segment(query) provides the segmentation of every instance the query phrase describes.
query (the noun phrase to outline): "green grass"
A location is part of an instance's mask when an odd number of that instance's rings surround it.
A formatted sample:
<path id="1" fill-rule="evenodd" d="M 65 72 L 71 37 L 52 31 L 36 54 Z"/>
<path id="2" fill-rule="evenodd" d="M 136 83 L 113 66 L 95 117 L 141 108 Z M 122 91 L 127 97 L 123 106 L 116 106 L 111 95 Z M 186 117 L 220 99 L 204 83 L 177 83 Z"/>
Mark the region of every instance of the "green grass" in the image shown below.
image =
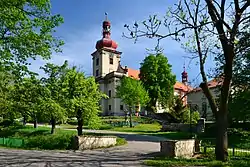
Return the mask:
<path id="1" fill-rule="evenodd" d="M 216 167 L 249 167 L 250 165 L 250 161 L 232 159 L 227 162 L 223 162 L 214 160 L 208 158 L 200 159 L 182 159 L 164 158 L 160 158 L 162 159 L 157 158 L 156 159 L 148 160 L 144 161 L 144 164 L 150 166 L 169 167 L 174 167 L 193 166 L 197 166 Z"/>
<path id="2" fill-rule="evenodd" d="M 176 167 L 193 166 L 197 166 L 216 167 L 249 167 L 250 165 L 250 157 L 243 154 L 240 154 L 236 157 L 231 158 L 228 162 L 224 162 L 218 161 L 215 160 L 214 150 L 210 149 L 209 149 L 207 153 L 208 154 L 202 154 L 198 156 L 195 158 L 186 159 L 182 158 L 173 158 L 163 157 L 161 156 L 153 158 L 154 159 L 145 160 L 144 163 L 145 164 L 149 166 L 169 167 Z"/>
<path id="3" fill-rule="evenodd" d="M 154 123 L 156 124 L 139 124 L 134 127 L 130 128 L 131 127 L 114 127 L 111 129 L 110 130 L 122 132 L 127 132 L 142 133 L 142 134 L 149 133 L 155 133 L 159 131 L 160 131 L 161 127 L 160 124 L 156 123 L 158 124 Z"/>
<path id="4" fill-rule="evenodd" d="M 119 146 L 127 144 L 127 142 L 124 138 L 120 138 L 118 137 L 116 141 L 116 143 L 117 141 L 116 146 Z"/>
<path id="5" fill-rule="evenodd" d="M 71 149 L 72 147 L 72 143 L 71 141 L 73 136 L 77 135 L 77 131 L 70 130 L 56 129 L 56 133 L 52 135 L 50 133 L 50 128 L 48 127 L 39 127 L 35 129 L 31 126 L 11 126 L 13 127 L 3 128 L 0 132 L 0 137 L 11 138 L 23 139 L 25 144 L 21 146 L 21 148 L 28 149 L 49 149 L 47 150 L 55 149 L 59 149 L 57 150 L 64 149 Z M 117 145 L 127 144 L 126 143 L 125 139 L 117 138 Z M 86 133 L 83 135 L 103 135 L 105 134 Z"/>

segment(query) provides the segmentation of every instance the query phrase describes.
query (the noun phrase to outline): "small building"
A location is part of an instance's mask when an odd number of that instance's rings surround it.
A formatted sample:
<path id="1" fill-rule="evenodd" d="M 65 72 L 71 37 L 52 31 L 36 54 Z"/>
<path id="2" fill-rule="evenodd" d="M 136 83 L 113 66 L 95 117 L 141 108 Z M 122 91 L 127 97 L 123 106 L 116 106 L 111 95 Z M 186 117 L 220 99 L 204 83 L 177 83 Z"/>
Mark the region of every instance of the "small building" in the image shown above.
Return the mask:
<path id="1" fill-rule="evenodd" d="M 187 102 L 190 107 L 194 110 L 198 111 L 200 114 L 201 118 L 205 118 L 205 119 L 210 121 L 215 119 L 211 109 L 208 101 L 203 91 L 200 87 L 198 87 L 189 92 L 187 96 L 188 98 Z M 222 79 L 214 79 L 210 81 L 208 81 L 208 86 L 212 94 L 215 98 L 219 98 L 220 92 L 220 87 L 222 83 Z"/>

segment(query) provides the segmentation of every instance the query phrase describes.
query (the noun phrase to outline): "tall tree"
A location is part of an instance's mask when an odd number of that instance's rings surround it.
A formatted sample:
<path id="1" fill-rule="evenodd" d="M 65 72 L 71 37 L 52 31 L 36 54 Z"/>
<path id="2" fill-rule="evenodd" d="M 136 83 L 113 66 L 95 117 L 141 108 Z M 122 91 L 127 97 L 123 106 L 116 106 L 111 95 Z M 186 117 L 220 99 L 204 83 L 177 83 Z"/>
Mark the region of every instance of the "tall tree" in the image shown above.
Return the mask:
<path id="1" fill-rule="evenodd" d="M 170 100 L 173 98 L 174 94 L 174 85 L 176 81 L 176 76 L 172 73 L 171 69 L 171 65 L 168 63 L 168 59 L 162 54 L 158 54 L 154 55 L 151 54 L 145 58 L 141 64 L 140 70 L 140 74 L 139 76 L 146 90 L 148 91 L 150 99 L 149 109 L 153 109 L 153 111 L 155 111 L 157 102 L 163 106 L 167 107 L 170 103 Z"/>
<path id="2" fill-rule="evenodd" d="M 11 107 L 12 102 L 12 98 L 11 93 L 13 91 L 14 77 L 14 76 L 7 72 L 3 71 L 1 72 L 0 73 L 0 107 L 0 114 L 3 118 L 8 117 L 13 120 L 15 115 Z"/>
<path id="3" fill-rule="evenodd" d="M 47 90 L 47 95 L 44 100 L 44 110 L 45 115 L 50 117 L 51 127 L 51 134 L 53 134 L 55 130 L 56 125 L 56 121 L 57 121 L 64 118 L 66 113 L 64 107 L 63 108 L 64 99 L 67 99 L 63 96 L 62 89 L 63 89 L 62 84 L 63 86 L 61 79 L 62 76 L 66 71 L 68 65 L 66 60 L 62 66 L 55 65 L 50 63 L 48 63 L 43 67 L 41 67 L 48 76 L 47 78 L 44 77 L 40 80 L 42 80 Z"/>
<path id="4" fill-rule="evenodd" d="M 117 97 L 121 98 L 123 103 L 124 103 L 128 106 L 129 110 L 130 122 L 130 127 L 132 127 L 132 109 L 136 107 L 134 106 L 140 105 L 140 107 L 143 107 L 148 103 L 149 99 L 148 94 L 143 85 L 140 81 L 127 77 L 123 77 L 120 82 L 116 89 L 117 91 Z"/>
<path id="5" fill-rule="evenodd" d="M 83 123 L 86 123 L 89 127 L 96 128 L 96 127 L 100 121 L 98 115 L 100 111 L 100 107 L 99 102 L 102 98 L 107 96 L 105 95 L 99 91 L 99 87 L 97 83 L 95 81 L 94 77 L 92 77 L 86 78 L 82 72 L 78 72 L 75 67 L 71 69 L 68 69 L 65 74 L 65 75 L 62 76 L 63 85 L 65 96 L 67 99 L 67 109 L 75 115 L 76 115 L 78 121 L 78 125 L 77 129 L 78 131 L 78 135 L 82 135 Z"/>
<path id="6" fill-rule="evenodd" d="M 53 36 L 53 32 L 55 32 L 55 28 L 60 25 L 63 21 L 62 17 L 58 15 L 52 15 L 51 11 L 51 7 L 50 0 L 35 1 L 25 0 L 0 0 L 0 58 L 1 70 L 4 69 L 8 71 L 10 70 L 16 75 L 22 75 L 28 71 L 29 59 L 35 60 L 38 56 L 44 59 L 49 59 L 53 51 L 57 52 L 60 51 L 60 46 L 64 43 L 57 38 Z"/>
<path id="7" fill-rule="evenodd" d="M 158 38 L 158 42 L 162 39 L 169 37 L 173 37 L 176 41 L 185 42 L 183 46 L 199 60 L 200 71 L 202 78 L 202 82 L 200 85 L 209 102 L 211 109 L 214 114 L 216 119 L 217 129 L 216 147 L 215 151 L 217 160 L 227 161 L 228 157 L 228 139 L 227 135 L 228 119 L 228 101 L 231 88 L 233 69 L 233 64 L 234 60 L 237 56 L 235 47 L 237 42 L 236 38 L 240 31 L 240 26 L 245 22 L 249 22 L 250 16 L 248 9 L 250 5 L 250 0 L 245 0 L 241 1 L 237 0 L 191 0 L 181 0 L 173 7 L 168 10 L 162 25 L 167 26 L 167 33 L 161 35 L 158 31 L 163 22 L 155 16 L 151 16 L 148 20 L 143 22 L 145 29 L 139 29 L 138 23 L 134 24 L 133 28 L 131 28 L 127 25 L 124 26 L 130 31 L 130 38 L 137 39 L 140 37 Z M 204 66 L 207 57 L 212 54 L 219 54 L 224 57 L 223 70 L 223 83 L 221 87 L 220 101 L 218 106 L 211 92 L 208 87 L 206 72 Z"/>
<path id="8" fill-rule="evenodd" d="M 43 99 L 45 95 L 45 89 L 44 85 L 42 85 L 41 81 L 34 76 L 32 76 L 28 78 L 24 78 L 22 83 L 19 86 L 19 93 L 23 92 L 21 98 L 18 98 L 16 99 L 20 101 L 15 101 L 20 104 L 18 105 L 23 105 L 24 109 L 26 109 L 25 115 L 26 114 L 32 118 L 34 126 L 34 128 L 37 128 L 37 118 L 38 114 L 41 114 L 42 110 Z M 19 95 L 21 94 L 16 94 Z"/>
<path id="9" fill-rule="evenodd" d="M 237 43 L 236 47 L 237 51 L 236 53 L 237 55 L 234 61 L 233 75 L 232 84 L 232 88 L 233 90 L 229 101 L 230 117 L 232 121 L 246 121 L 250 120 L 250 107 L 249 109 L 250 103 L 250 71 L 250 33 L 249 31 L 250 23 L 248 22 L 243 25 L 241 33 L 238 34 L 238 38 L 239 40 Z"/>

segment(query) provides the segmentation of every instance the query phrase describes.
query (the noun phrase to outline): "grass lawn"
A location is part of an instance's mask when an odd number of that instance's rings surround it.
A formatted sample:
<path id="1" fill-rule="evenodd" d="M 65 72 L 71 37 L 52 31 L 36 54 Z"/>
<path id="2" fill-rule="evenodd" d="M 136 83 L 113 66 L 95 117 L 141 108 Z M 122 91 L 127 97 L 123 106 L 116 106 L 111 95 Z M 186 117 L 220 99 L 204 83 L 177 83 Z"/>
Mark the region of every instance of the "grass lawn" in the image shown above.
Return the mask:
<path id="1" fill-rule="evenodd" d="M 17 143 L 21 141 L 19 139 L 23 140 L 24 145 L 23 143 L 19 148 L 30 149 L 72 149 L 71 140 L 74 135 L 77 135 L 77 131 L 60 129 L 56 129 L 55 134 L 51 135 L 50 132 L 50 128 L 48 127 L 39 127 L 35 129 L 31 126 L 12 126 L 7 128 L 2 128 L 0 132 L 0 137 L 9 138 L 13 140 L 18 139 Z M 117 144 L 115 145 L 121 145 L 126 144 L 126 140 L 121 138 L 117 138 Z M 84 134 L 87 135 L 102 135 L 104 134 L 87 133 L 89 134 Z M 15 147 L 14 145 L 10 145 L 7 147 Z"/>
<path id="2" fill-rule="evenodd" d="M 216 161 L 216 160 L 208 158 L 200 159 L 182 159 L 164 158 L 154 158 L 156 159 L 148 160 L 144 161 L 144 164 L 150 166 L 169 167 L 176 167 L 193 166 L 197 166 L 216 167 L 248 167 L 250 166 L 250 162 L 249 160 L 239 159 L 232 159 L 227 162 Z"/>
<path id="3" fill-rule="evenodd" d="M 207 153 L 208 154 L 201 154 L 195 158 L 186 159 L 182 158 L 173 158 L 161 157 L 161 156 L 153 158 L 153 159 L 146 160 L 145 159 L 144 164 L 151 166 L 168 167 L 176 167 L 193 166 L 197 166 L 216 167 L 249 167 L 250 165 L 250 156 L 249 152 L 248 155 L 242 154 L 238 154 L 238 156 L 236 157 L 231 157 L 229 161 L 227 162 L 216 161 L 215 159 L 214 150 L 209 149 Z"/>

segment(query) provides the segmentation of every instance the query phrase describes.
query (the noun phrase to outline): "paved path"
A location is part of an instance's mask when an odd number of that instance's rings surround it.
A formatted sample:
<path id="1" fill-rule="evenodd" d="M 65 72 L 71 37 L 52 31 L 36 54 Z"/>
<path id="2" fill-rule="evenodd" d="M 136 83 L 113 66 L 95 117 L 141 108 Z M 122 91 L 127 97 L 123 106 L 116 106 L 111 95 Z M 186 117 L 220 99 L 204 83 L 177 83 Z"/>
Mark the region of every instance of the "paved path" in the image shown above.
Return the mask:
<path id="1" fill-rule="evenodd" d="M 139 167 L 143 166 L 141 163 L 144 159 L 152 156 L 160 150 L 160 146 L 159 141 L 164 139 L 163 138 L 151 136 L 142 135 L 130 133 L 115 132 L 109 131 L 91 131 L 93 132 L 111 134 L 124 138 L 128 141 L 128 145 L 103 149 L 91 150 L 87 150 L 82 152 L 78 151 L 46 151 L 24 150 L 0 149 L 0 166 L 7 167 Z M 86 130 L 89 132 L 92 130 Z"/>

